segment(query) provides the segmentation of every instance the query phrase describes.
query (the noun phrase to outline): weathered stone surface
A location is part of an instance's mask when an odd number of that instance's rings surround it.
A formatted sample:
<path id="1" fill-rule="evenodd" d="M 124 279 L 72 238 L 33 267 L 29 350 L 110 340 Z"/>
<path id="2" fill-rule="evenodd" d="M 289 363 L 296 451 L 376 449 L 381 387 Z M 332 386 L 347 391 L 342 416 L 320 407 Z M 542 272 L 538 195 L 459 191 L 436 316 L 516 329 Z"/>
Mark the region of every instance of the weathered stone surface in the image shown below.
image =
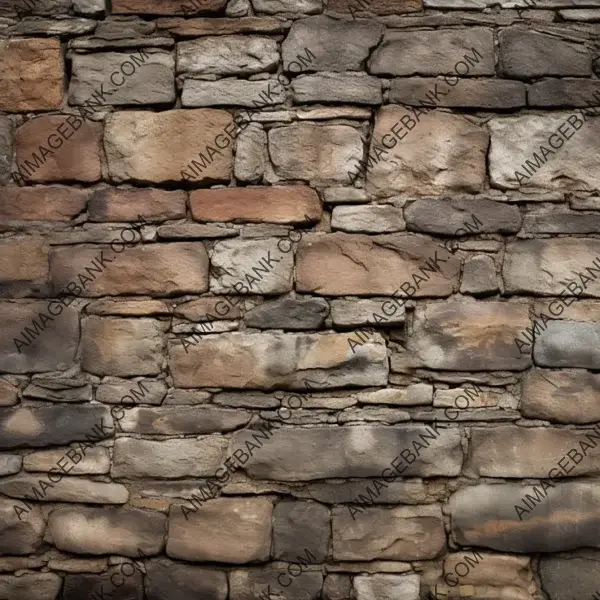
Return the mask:
<path id="1" fill-rule="evenodd" d="M 112 437 L 113 422 L 107 407 L 97 405 L 58 405 L 46 407 L 38 407 L 26 406 L 4 409 L 0 409 L 0 448 L 29 447 L 40 447 L 52 445 L 62 445 L 77 441 L 88 441 L 88 436 L 91 440 Z"/>
<path id="2" fill-rule="evenodd" d="M 484 254 L 478 254 L 467 258 L 464 264 L 460 292 L 464 294 L 471 294 L 475 295 L 484 294 L 495 294 L 499 289 L 496 268 L 493 258 Z"/>
<path id="3" fill-rule="evenodd" d="M 347 125 L 318 125 L 306 123 L 298 123 L 289 126 L 272 128 L 268 134 L 269 152 L 276 175 L 283 179 L 303 179 L 315 184 L 348 183 L 348 167 L 363 157 L 363 145 L 359 131 Z"/>
<path id="4" fill-rule="evenodd" d="M 457 192 L 477 192 L 481 190 L 485 179 L 488 142 L 487 131 L 461 116 L 438 111 L 432 111 L 419 117 L 418 123 L 414 123 L 412 129 L 400 133 L 403 127 L 401 120 L 407 116 L 413 117 L 412 111 L 398 106 L 386 106 L 378 110 L 369 155 L 376 157 L 374 144 L 381 148 L 384 143 L 391 149 L 366 168 L 367 190 L 379 196 L 386 196 L 399 192 L 413 194 L 418 196 L 446 193 L 450 190 Z M 356 173 L 359 163 L 355 160 L 347 166 L 347 174 Z M 397 133 L 398 141 L 392 133 L 392 128 Z"/>
<path id="5" fill-rule="evenodd" d="M 575 234 L 600 233 L 600 215 L 591 213 L 577 213 L 565 211 L 554 211 L 547 213 L 532 213 L 525 215 L 524 222 L 523 231 L 527 233 L 568 233 Z"/>
<path id="6" fill-rule="evenodd" d="M 583 370 L 566 370 L 562 371 L 548 370 L 532 370 L 523 375 L 520 408 L 524 416 L 536 419 L 541 419 L 566 423 L 592 423 L 600 421 L 600 375 Z"/>
<path id="7" fill-rule="evenodd" d="M 50 256 L 51 279 L 54 290 L 58 293 L 71 281 L 76 281 L 79 273 L 86 275 L 86 267 L 98 269 L 94 261 L 103 249 L 108 263 L 96 279 L 86 284 L 81 294 L 83 296 L 97 296 L 123 294 L 152 294 L 163 295 L 189 293 L 202 293 L 208 290 L 208 276 L 209 260 L 204 244 L 197 242 L 179 242 L 164 244 L 141 244 L 131 247 L 125 247 L 122 256 L 117 256 L 107 247 L 89 247 L 71 246 L 52 249 Z M 88 278 L 96 278 L 95 274 L 87 272 Z M 131 239 L 128 233 L 124 238 Z M 115 243 L 114 248 L 121 247 Z"/>
<path id="8" fill-rule="evenodd" d="M 391 302 L 386 298 L 376 298 L 372 299 L 335 299 L 330 301 L 332 324 L 344 327 L 365 326 L 377 326 L 379 322 L 381 327 L 389 327 L 402 324 L 405 320 L 405 308 Z M 374 322 L 374 313 L 384 317 L 383 321 Z M 390 306 L 394 309 L 390 311 Z"/>
<path id="9" fill-rule="evenodd" d="M 25 555 L 33 553 L 40 547 L 46 525 L 39 507 L 34 505 L 28 510 L 20 506 L 22 512 L 15 511 L 15 500 L 1 498 L 0 503 L 0 555 Z"/>
<path id="10" fill-rule="evenodd" d="M 296 290 L 334 296 L 349 295 L 402 294 L 398 285 L 412 280 L 411 276 L 419 271 L 419 267 L 424 266 L 430 258 L 435 260 L 436 254 L 440 259 L 440 273 L 433 273 L 426 282 L 419 285 L 414 296 L 449 296 L 458 286 L 459 262 L 438 244 L 415 235 L 398 235 L 366 236 L 338 233 L 326 235 L 306 234 L 298 246 L 296 270 Z"/>
<path id="11" fill-rule="evenodd" d="M 3 476 L 11 475 L 20 471 L 22 466 L 23 458 L 19 455 L 14 455 L 0 454 L 0 476 L 5 477 Z"/>
<path id="12" fill-rule="evenodd" d="M 532 364 L 530 354 L 520 354 L 515 346 L 514 338 L 530 325 L 527 306 L 523 304 L 511 304 L 500 302 L 477 303 L 473 302 L 447 302 L 443 304 L 432 304 L 416 307 L 414 329 L 409 345 L 428 368 L 439 369 L 472 370 L 523 370 Z"/>
<path id="13" fill-rule="evenodd" d="M 201 224 L 188 222 L 180 224 L 166 225 L 159 226 L 157 229 L 157 235 L 159 239 L 170 240 L 200 238 L 210 239 L 211 238 L 222 238 L 235 237 L 240 233 L 237 229 L 221 224 Z"/>
<path id="14" fill-rule="evenodd" d="M 93 474 L 105 474 L 109 472 L 110 468 L 110 457 L 108 448 L 100 446 L 85 448 L 85 455 L 81 456 L 79 462 L 69 465 L 65 465 L 65 469 L 72 475 Z M 33 452 L 23 457 L 23 470 L 31 472 L 47 472 L 57 467 L 57 462 L 62 460 L 66 453 L 66 449 L 53 449 Z"/>
<path id="15" fill-rule="evenodd" d="M 238 181 L 254 183 L 261 181 L 269 164 L 269 160 L 267 148 L 267 135 L 262 125 L 255 123 L 250 123 L 238 136 L 236 142 L 236 151 L 234 167 L 234 172 L 235 176 Z"/>
<path id="16" fill-rule="evenodd" d="M 432 234 L 451 235 L 462 235 L 488 233 L 517 233 L 521 227 L 522 219 L 518 207 L 486 198 L 422 198 L 414 201 L 404 209 L 404 215 L 408 229 Z"/>
<path id="17" fill-rule="evenodd" d="M 600 364 L 600 323 L 590 323 L 565 320 L 549 322 L 546 329 L 536 337 L 534 345 L 534 360 L 537 365 L 552 367 L 569 367 L 589 369 L 598 369 Z"/>
<path id="18" fill-rule="evenodd" d="M 573 600 L 584 597 L 593 597 L 597 594 L 598 584 L 598 576 L 600 572 L 600 558 L 597 552 L 590 552 L 583 556 L 555 557 L 541 557 L 539 569 L 541 582 L 544 590 L 551 600 Z"/>
<path id="19" fill-rule="evenodd" d="M 146 219 L 161 221 L 171 219 L 184 218 L 186 214 L 186 196 L 184 192 L 178 190 L 174 191 L 155 189 L 142 189 L 121 187 L 96 189 L 89 199 L 88 208 L 88 213 L 90 221 L 138 222 L 140 215 Z"/>
<path id="20" fill-rule="evenodd" d="M 144 404 L 159 405 L 161 404 L 167 392 L 167 387 L 166 383 L 162 381 L 144 380 L 134 381 L 127 379 L 109 378 L 96 388 L 96 400 L 108 404 L 120 404 L 127 407 L 140 403 Z M 132 384 L 137 382 L 137 386 Z"/>
<path id="21" fill-rule="evenodd" d="M 82 366 L 86 371 L 99 375 L 133 376 L 138 375 L 156 375 L 160 373 L 163 364 L 164 340 L 164 325 L 155 320 L 142 318 L 138 319 L 125 319 L 91 316 L 84 320 L 82 330 Z"/>
<path id="22" fill-rule="evenodd" d="M 158 512 L 151 512 L 129 507 L 101 508 L 75 507 L 77 508 L 58 508 L 50 513 L 47 534 L 58 549 L 74 553 L 98 555 L 107 554 L 118 554 L 131 557 L 139 558 L 138 548 L 147 555 L 155 555 L 160 553 L 164 546 L 166 516 Z"/>
<path id="23" fill-rule="evenodd" d="M 64 70 L 60 47 L 60 41 L 54 38 L 42 39 L 41 38 L 20 39 L 3 40 L 0 55 L 0 80 L 1 84 L 0 101 L 0 110 L 11 112 L 24 112 L 36 110 L 46 110 L 59 108 L 63 95 L 63 88 Z"/>
<path id="24" fill-rule="evenodd" d="M 298 62 L 298 56 L 307 56 L 311 62 L 304 70 L 341 72 L 346 71 L 362 71 L 364 67 L 364 62 L 382 38 L 384 26 L 373 21 L 363 20 L 338 20 L 323 16 L 316 16 L 295 21 L 282 45 L 282 52 L 284 68 L 294 61 Z M 340 53 L 340 47 L 345 50 Z"/>
<path id="25" fill-rule="evenodd" d="M 14 150 L 14 128 L 12 123 L 8 117 L 4 116 L 0 116 L 0 184 L 4 184 L 9 182 L 11 178 L 10 173 Z M 4 215 L 7 208 L 0 204 L 0 218 L 6 218 Z M 8 198 L 6 202 L 10 203 L 10 193 L 3 189 L 2 193 L 7 194 Z"/>
<path id="26" fill-rule="evenodd" d="M 429 384 L 419 383 L 407 386 L 406 388 L 398 388 L 390 387 L 370 392 L 359 392 L 355 397 L 359 402 L 367 404 L 378 404 L 407 406 L 414 405 L 425 405 L 432 404 L 433 398 L 433 387 Z"/>
<path id="27" fill-rule="evenodd" d="M 507 243 L 502 272 L 506 294 L 537 294 L 549 296 L 558 296 L 565 288 L 567 296 L 572 294 L 565 286 L 565 282 L 574 281 L 579 288 L 581 281 L 575 274 L 579 272 L 588 277 L 591 273 L 585 271 L 588 267 L 597 270 L 596 257 L 600 256 L 600 242 L 592 238 L 552 238 L 544 239 L 521 240 Z M 586 282 L 585 294 L 600 298 L 600 282 L 596 280 Z"/>
<path id="28" fill-rule="evenodd" d="M 277 387 L 305 389 L 304 382 L 309 378 L 313 387 L 319 388 L 372 385 L 385 385 L 387 381 L 387 358 L 382 339 L 377 336 L 352 352 L 345 334 L 335 334 L 226 333 L 216 336 L 207 334 L 188 350 L 179 343 L 171 343 L 169 349 L 169 365 L 176 387 L 219 387 L 273 389 Z"/>
<path id="29" fill-rule="evenodd" d="M 382 103 L 382 84 L 379 79 L 363 73 L 325 73 L 310 75 L 304 75 L 294 78 L 292 85 L 294 96 L 294 102 L 298 104 L 318 102 L 350 103 L 361 104 L 373 104 L 377 105 Z"/>
<path id="30" fill-rule="evenodd" d="M 200 298 L 179 304 L 173 310 L 174 315 L 195 322 L 203 322 L 216 320 L 217 318 L 221 320 L 228 319 L 238 319 L 243 315 L 244 301 L 244 297 L 230 298 L 219 296 L 205 296 Z"/>
<path id="31" fill-rule="evenodd" d="M 293 223 L 303 223 L 321 220 L 322 210 L 318 195 L 313 189 L 305 186 L 257 186 L 255 187 L 211 189 L 207 190 L 193 190 L 190 195 L 190 205 L 193 218 L 200 221 Z"/>
<path id="32" fill-rule="evenodd" d="M 222 135 L 226 140 L 225 129 L 233 125 L 232 117 L 227 111 L 209 109 L 157 111 L 123 111 L 112 114 L 107 120 L 104 140 L 111 180 L 119 182 L 127 180 L 156 183 L 195 179 L 197 175 L 200 181 L 229 181 L 233 161 L 231 145 L 217 151 L 214 147 L 216 136 Z M 198 172 L 196 166 L 190 167 L 191 161 L 198 159 L 200 153 L 203 166 Z M 207 145 L 215 151 L 207 156 Z M 152 138 L 152 145 L 146 142 Z"/>
<path id="33" fill-rule="evenodd" d="M 326 575 L 323 585 L 323 600 L 344 600 L 350 597 L 352 589 L 352 581 L 349 575 L 339 574 L 334 573 Z"/>
<path id="34" fill-rule="evenodd" d="M 44 282 L 48 276 L 48 254 L 49 248 L 45 239 L 39 236 L 22 236 L 17 237 L 11 237 L 0 240 L 0 282 Z"/>
<path id="35" fill-rule="evenodd" d="M 501 74 L 509 78 L 526 79 L 544 76 L 591 76 L 591 55 L 584 45 L 569 42 L 557 36 L 540 33 L 521 27 L 510 27 L 500 31 L 498 36 L 500 55 L 499 66 Z"/>
<path id="36" fill-rule="evenodd" d="M 239 563 L 268 560 L 270 552 L 273 506 L 269 500 L 262 498 L 217 498 L 199 507 L 188 519 L 177 505 L 172 505 L 169 514 L 166 552 L 169 557 L 193 561 Z M 214 535 L 218 529 L 219 535 Z"/>
<path id="37" fill-rule="evenodd" d="M 326 301 L 320 298 L 298 296 L 294 298 L 280 298 L 270 302 L 266 302 L 248 311 L 244 316 L 244 322 L 250 327 L 265 329 L 299 330 L 312 329 L 320 329 L 329 313 L 329 307 Z"/>
<path id="38" fill-rule="evenodd" d="M 186 2 L 182 3 L 181 0 L 115 0 L 112 9 L 112 14 L 135 14 L 158 15 L 182 15 L 185 17 L 201 14 L 207 14 L 219 12 L 226 4 L 226 0 L 205 0 L 199 5 L 192 2 Z"/>
<path id="39" fill-rule="evenodd" d="M 310 14 L 321 13 L 323 6 L 322 0 L 252 0 L 253 9 L 260 13 L 274 14 L 281 13 L 295 13 Z"/>
<path id="40" fill-rule="evenodd" d="M 352 0 L 330 0 L 327 5 L 327 12 L 349 15 L 354 19 L 358 15 L 367 17 L 372 14 L 384 16 L 387 15 L 394 15 L 422 10 L 423 6 L 422 0 L 373 0 L 367 3 L 359 3 Z"/>
<path id="41" fill-rule="evenodd" d="M 403 32 L 401 31 L 387 31 L 383 42 L 375 51 L 369 61 L 369 72 L 381 75 L 397 75 L 402 76 L 417 75 L 460 74 L 461 76 L 494 75 L 493 33 L 491 29 L 474 27 L 466 29 Z M 459 71 L 456 66 L 460 60 L 464 64 Z"/>
<path id="42" fill-rule="evenodd" d="M 347 507 L 332 508 L 333 556 L 335 560 L 377 560 L 381 559 L 400 560 L 419 560 L 435 558 L 445 549 L 446 541 L 440 505 L 386 508 L 364 507 L 353 519 Z"/>
<path id="43" fill-rule="evenodd" d="M 156 20 L 157 28 L 179 36 L 227 35 L 238 33 L 280 33 L 284 31 L 285 21 L 272 17 L 241 17 L 237 19 L 212 17 L 213 18 L 196 18 L 192 19 L 182 18 L 164 18 Z M 190 5 L 189 10 L 195 10 Z"/>
<path id="44" fill-rule="evenodd" d="M 579 130 L 574 129 L 566 120 L 572 113 L 559 113 L 544 115 L 527 115 L 515 117 L 494 117 L 488 123 L 491 133 L 491 142 L 489 158 L 491 184 L 500 188 L 516 189 L 520 187 L 558 189 L 562 191 L 576 189 L 600 189 L 600 159 L 595 151 L 597 139 L 600 135 L 600 119 L 589 117 Z M 560 129 L 566 139 L 556 132 Z M 568 141 L 576 135 L 576 141 Z M 541 149 L 542 145 L 545 149 L 545 154 Z"/>
<path id="45" fill-rule="evenodd" d="M 361 575 L 354 578 L 354 586 L 357 596 L 357 600 L 395 600 L 398 598 L 405 600 L 418 600 L 420 588 L 419 579 L 419 575 L 401 575 L 378 574 L 374 575 Z"/>
<path id="46" fill-rule="evenodd" d="M 600 83 L 596 80 L 592 80 L 569 78 L 562 78 L 558 79 L 549 79 L 536 82 L 530 85 L 527 93 L 528 105 L 547 108 L 568 107 L 585 107 L 598 104 L 596 97 L 600 92 Z"/>
<path id="47" fill-rule="evenodd" d="M 276 597 L 280 600 L 318 600 L 323 582 L 323 576 L 321 571 L 305 570 L 296 575 L 299 569 L 291 567 L 295 575 L 292 580 L 291 575 L 287 575 L 288 563 L 274 563 L 265 567 L 247 569 L 249 568 L 231 570 L 229 575 L 230 587 L 230 600 L 253 600 L 270 591 L 272 597 Z M 288 587 L 283 587 L 283 583 L 288 583 Z M 278 576 L 281 582 L 278 582 Z"/>
<path id="48" fill-rule="evenodd" d="M 69 103 L 73 105 L 83 105 L 103 83 L 111 93 L 105 100 L 106 105 L 172 104 L 176 100 L 175 79 L 175 60 L 170 52 L 154 50 L 140 51 L 132 55 L 123 53 L 111 52 L 79 55 L 75 54 L 72 58 L 72 76 L 69 87 Z M 133 74 L 126 77 L 120 70 L 124 63 L 135 66 Z M 108 73 L 114 74 L 112 83 L 122 84 L 119 86 L 107 85 Z M 132 56 L 138 61 L 132 62 Z"/>
<path id="49" fill-rule="evenodd" d="M 180 42 L 177 46 L 177 72 L 189 74 L 246 75 L 274 70 L 279 61 L 279 54 L 276 41 L 267 37 L 230 35 L 225 37 L 217 36 L 209 36 L 189 41 Z"/>
<path id="50" fill-rule="evenodd" d="M 92 401 L 92 386 L 85 379 L 51 378 L 47 378 L 38 376 L 33 378 L 28 386 L 23 391 L 23 397 L 45 400 L 56 402 L 71 402 Z"/>
<path id="51" fill-rule="evenodd" d="M 516 483 L 496 485 L 477 485 L 462 489 L 454 493 L 449 499 L 453 538 L 461 545 L 485 547 L 506 552 L 528 553 L 543 552 L 558 552 L 584 547 L 595 548 L 599 546 L 600 525 L 597 515 L 597 507 L 600 500 L 600 487 L 594 483 L 571 482 L 554 484 L 555 489 L 549 488 L 546 496 L 541 492 L 542 499 L 535 503 L 530 513 L 521 514 L 521 521 L 514 505 L 524 506 L 523 497 L 526 493 L 534 494 L 533 488 Z"/>
<path id="52" fill-rule="evenodd" d="M 312 563 L 323 563 L 327 557 L 330 538 L 330 510 L 317 502 L 282 501 L 276 505 L 273 514 L 274 519 L 273 544 L 273 558 L 293 562 L 299 561 L 300 556 L 306 561 Z"/>
<path id="53" fill-rule="evenodd" d="M 188 600 L 193 597 L 204 598 L 212 600 L 226 600 L 228 591 L 227 573 L 216 569 L 187 565 L 163 559 L 146 562 L 145 588 L 148 600 Z"/>
<path id="54" fill-rule="evenodd" d="M 18 387 L 13 385 L 5 379 L 0 378 L 0 407 L 12 406 L 18 403 Z"/>
<path id="55" fill-rule="evenodd" d="M 112 473 L 113 477 L 139 478 L 148 477 L 162 478 L 201 477 L 212 475 L 221 465 L 225 457 L 227 446 L 227 440 L 220 436 L 209 436 L 197 440 L 191 439 L 175 439 L 162 441 L 146 440 L 122 437 L 115 440 Z"/>
<path id="56" fill-rule="evenodd" d="M 244 468 L 252 478 L 289 481 L 305 481 L 328 478 L 355 477 L 377 477 L 395 458 L 401 449 L 410 448 L 412 440 L 429 445 L 414 462 L 406 466 L 405 476 L 454 476 L 459 474 L 463 457 L 460 445 L 460 437 L 457 429 L 440 430 L 437 437 L 429 443 L 419 435 L 433 436 L 432 430 L 421 425 L 401 426 L 384 426 L 370 425 L 366 426 L 280 429 L 273 432 L 269 442 L 246 462 Z M 242 447 L 240 434 L 234 434 L 234 442 Z"/>
<path id="57" fill-rule="evenodd" d="M 27 121 L 16 130 L 16 157 L 18 170 L 22 178 L 29 182 L 60 181 L 77 181 L 93 183 L 101 179 L 102 132 L 103 128 L 101 123 L 81 119 L 76 115 L 62 115 L 38 116 Z M 45 145 L 51 135 L 54 145 L 57 137 L 61 142 L 56 150 Z M 57 132 L 59 127 L 67 139 L 63 139 Z M 41 154 L 40 145 L 44 146 L 48 152 Z"/>
<path id="58" fill-rule="evenodd" d="M 18 576 L 0 576 L 0 596 L 5 600 L 22 600 L 26 598 L 29 600 L 57 600 L 62 584 L 62 578 L 54 573 L 25 573 Z"/>
<path id="59" fill-rule="evenodd" d="M 391 205 L 368 205 L 364 206 L 335 206 L 332 210 L 331 228 L 349 232 L 386 233 L 401 231 L 406 228 L 402 209 L 396 207 Z"/>
<path id="60" fill-rule="evenodd" d="M 123 566 L 113 567 L 100 574 L 79 573 L 75 575 L 66 575 L 63 592 L 61 600 L 79 600 L 90 595 L 90 593 L 101 594 L 106 594 L 110 593 L 112 600 L 144 600 L 144 591 L 143 578 L 141 569 L 145 569 L 138 560 L 133 562 L 127 561 L 129 567 Z M 114 582 L 120 582 L 122 577 L 123 582 L 118 588 Z"/>
<path id="61" fill-rule="evenodd" d="M 275 79 L 252 81 L 226 78 L 215 81 L 208 81 L 200 79 L 185 78 L 182 94 L 182 106 L 200 107 L 213 106 L 242 106 L 251 108 L 276 105 L 285 102 L 286 96 L 286 90 Z"/>
<path id="62" fill-rule="evenodd" d="M 56 186 L 30 188 L 8 187 L 2 189 L 2 203 L 0 203 L 0 219 L 8 221 L 14 220 L 33 221 L 70 221 L 85 209 L 88 194 L 85 190 Z M 1 159 L 2 153 L 0 149 L 0 174 L 2 170 Z"/>

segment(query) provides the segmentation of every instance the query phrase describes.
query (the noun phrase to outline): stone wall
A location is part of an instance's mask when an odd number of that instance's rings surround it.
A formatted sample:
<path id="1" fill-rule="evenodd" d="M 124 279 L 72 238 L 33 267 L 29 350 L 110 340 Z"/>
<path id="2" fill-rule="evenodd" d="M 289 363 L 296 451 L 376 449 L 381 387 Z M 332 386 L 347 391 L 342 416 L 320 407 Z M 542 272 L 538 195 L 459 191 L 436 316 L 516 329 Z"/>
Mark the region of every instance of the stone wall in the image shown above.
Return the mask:
<path id="1" fill-rule="evenodd" d="M 600 0 L 137 0 L 3 0 L 0 7 L 0 533 L 0 600 L 443 600 L 587 600 L 600 588 L 600 117 Z"/>

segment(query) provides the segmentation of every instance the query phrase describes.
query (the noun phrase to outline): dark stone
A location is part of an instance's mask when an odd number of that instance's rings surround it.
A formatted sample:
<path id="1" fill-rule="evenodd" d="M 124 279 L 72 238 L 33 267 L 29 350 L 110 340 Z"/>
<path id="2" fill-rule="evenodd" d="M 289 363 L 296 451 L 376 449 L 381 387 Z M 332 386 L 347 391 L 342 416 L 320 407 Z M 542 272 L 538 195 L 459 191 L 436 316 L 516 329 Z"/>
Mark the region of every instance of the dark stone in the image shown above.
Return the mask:
<path id="1" fill-rule="evenodd" d="M 598 595 L 600 588 L 600 553 L 588 550 L 567 558 L 549 557 L 541 557 L 539 568 L 542 586 L 550 600 L 579 600 L 583 598 L 591 599 L 594 595 Z"/>
<path id="2" fill-rule="evenodd" d="M 130 561 L 111 568 L 105 573 L 97 574 L 67 574 L 65 578 L 64 587 L 61 600 L 82 600 L 86 598 L 106 597 L 112 600 L 144 600 L 143 579 L 140 570 L 144 567 L 135 568 Z M 119 587 L 114 582 L 123 582 Z"/>
<path id="3" fill-rule="evenodd" d="M 568 367 L 600 370 L 600 323 L 594 323 L 562 320 L 548 323 L 546 329 L 536 337 L 534 345 L 534 362 L 540 366 L 557 367 Z"/>
<path id="4" fill-rule="evenodd" d="M 527 105 L 548 108 L 579 107 L 596 106 L 600 105 L 600 82 L 595 80 L 566 78 L 562 79 L 549 79 L 533 83 L 529 86 L 527 94 Z"/>
<path id="5" fill-rule="evenodd" d="M 568 233 L 575 234 L 600 233 L 600 214 L 590 213 L 551 212 L 543 214 L 530 213 L 524 216 L 524 233 Z"/>
<path id="6" fill-rule="evenodd" d="M 328 303 L 324 299 L 299 296 L 295 298 L 282 298 L 259 305 L 245 314 L 244 320 L 248 326 L 263 329 L 304 330 L 311 329 L 317 329 L 322 326 L 329 311 Z"/>

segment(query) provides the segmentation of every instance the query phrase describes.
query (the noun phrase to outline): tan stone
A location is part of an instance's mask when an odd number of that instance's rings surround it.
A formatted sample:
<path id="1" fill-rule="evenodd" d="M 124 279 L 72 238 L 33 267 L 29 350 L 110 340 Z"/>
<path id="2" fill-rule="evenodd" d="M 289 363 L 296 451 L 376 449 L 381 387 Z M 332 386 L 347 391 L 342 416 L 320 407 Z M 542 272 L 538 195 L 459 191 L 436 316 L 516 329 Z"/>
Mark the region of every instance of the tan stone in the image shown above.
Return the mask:
<path id="1" fill-rule="evenodd" d="M 284 31 L 285 21 L 272 17 L 241 17 L 236 19 L 228 18 L 162 18 L 155 20 L 158 30 L 165 30 L 177 36 L 188 37 L 211 35 L 226 35 L 240 33 L 280 33 Z"/>
<path id="2" fill-rule="evenodd" d="M 25 573 L 18 576 L 4 576 L 0 577 L 0 597 L 4 600 L 23 600 L 25 597 L 28 600 L 54 600 L 58 597 L 62 584 L 62 578 L 58 575 L 54 573 L 37 573 Z"/>
<path id="3" fill-rule="evenodd" d="M 93 301 L 86 305 L 86 312 L 89 314 L 122 316 L 146 316 L 157 315 L 166 316 L 171 314 L 171 309 L 165 301 L 145 299 L 135 300 L 104 298 L 99 300 Z"/>
<path id="4" fill-rule="evenodd" d="M 203 322 L 217 319 L 239 319 L 242 315 L 242 308 L 244 305 L 244 301 L 243 297 L 225 298 L 222 296 L 207 296 L 179 304 L 173 310 L 173 314 L 178 317 L 197 322 Z"/>
<path id="5" fill-rule="evenodd" d="M 4 497 L 0 501 L 0 554 L 23 555 L 34 553 L 40 547 L 46 525 L 39 506 L 34 505 L 29 509 L 19 505 L 20 511 L 15 511 L 15 501 Z"/>
<path id="6" fill-rule="evenodd" d="M 0 378 L 0 407 L 13 406 L 18 402 L 18 392 L 19 388 L 13 385 L 5 379 Z"/>
<path id="7" fill-rule="evenodd" d="M 227 0 L 203 0 L 201 4 L 195 3 L 189 0 L 115 0 L 112 9 L 112 14 L 133 14 L 156 15 L 172 15 L 181 14 L 185 16 L 196 14 L 209 13 L 217 12 L 225 6 Z"/>
<path id="8" fill-rule="evenodd" d="M 51 221 L 70 221 L 85 209 L 88 196 L 88 191 L 60 186 L 54 186 L 27 188 L 23 188 L 11 186 L 0 189 L 0 195 L 2 199 L 0 203 L 0 219 L 4 220 Z"/>
<path id="9" fill-rule="evenodd" d="M 108 448 L 100 446 L 94 446 L 85 450 L 85 454 L 78 463 L 74 463 L 65 466 L 65 470 L 72 475 L 93 474 L 105 474 L 109 472 L 110 468 L 110 458 Z M 23 457 L 23 470 L 31 472 L 47 472 L 57 467 L 57 463 L 66 455 L 67 449 L 51 449 L 33 452 Z"/>
<path id="10" fill-rule="evenodd" d="M 63 83 L 64 77 L 63 60 L 61 54 L 60 41 L 55 38 L 30 38 L 6 40 L 0 42 L 0 110 L 12 112 L 24 112 L 28 111 L 56 109 L 60 106 L 63 96 Z"/>
<path id="11" fill-rule="evenodd" d="M 239 221 L 282 223 L 300 223 L 308 221 L 319 221 L 322 213 L 320 202 L 317 194 L 312 188 L 301 186 L 257 186 L 253 187 L 200 190 L 192 191 L 190 195 L 190 204 L 193 218 L 199 221 Z"/>
<path id="12" fill-rule="evenodd" d="M 48 274 L 48 246 L 43 237 L 35 236 L 7 238 L 0 240 L 0 281 L 8 282 L 31 281 L 46 281 Z"/>
<path id="13" fill-rule="evenodd" d="M 533 573 L 531 567 L 531 558 L 526 556 L 503 555 L 484 552 L 477 552 L 478 556 L 474 556 L 475 551 L 465 551 L 448 554 L 444 561 L 444 573 L 455 573 L 455 568 L 458 563 L 465 562 L 465 557 L 472 559 L 466 563 L 472 567 L 466 574 L 459 576 L 462 584 L 503 586 L 514 586 L 529 589 L 533 583 Z M 465 572 L 463 567 L 460 572 Z"/>
<path id="14" fill-rule="evenodd" d="M 231 133 L 233 120 L 232 115 L 226 111 L 210 109 L 188 109 L 160 112 L 138 111 L 123 111 L 112 114 L 107 120 L 104 137 L 110 178 L 118 182 L 128 180 L 157 183 L 188 180 L 201 181 L 229 181 L 233 165 L 232 145 L 220 150 L 216 145 L 216 136 L 222 135 L 218 142 L 223 145 L 223 138 L 228 139 L 225 128 Z M 217 153 L 208 154 L 207 146 L 215 149 Z M 190 161 L 196 161 L 196 167 Z"/>
<path id="15" fill-rule="evenodd" d="M 354 16 L 361 15 L 365 11 L 365 16 L 371 13 L 382 16 L 413 12 L 422 10 L 423 5 L 422 0 L 371 0 L 362 4 L 353 0 L 330 0 L 327 5 L 327 13 L 340 13 Z"/>

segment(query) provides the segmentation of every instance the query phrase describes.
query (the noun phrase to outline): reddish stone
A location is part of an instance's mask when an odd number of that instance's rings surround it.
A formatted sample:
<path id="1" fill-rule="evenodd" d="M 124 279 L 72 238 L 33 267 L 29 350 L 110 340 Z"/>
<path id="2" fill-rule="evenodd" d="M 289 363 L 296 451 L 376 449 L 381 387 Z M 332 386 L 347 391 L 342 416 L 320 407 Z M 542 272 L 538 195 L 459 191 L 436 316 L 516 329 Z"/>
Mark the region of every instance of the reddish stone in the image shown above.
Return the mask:
<path id="1" fill-rule="evenodd" d="M 72 219 L 85 209 L 88 196 L 88 192 L 84 190 L 60 186 L 35 187 L 31 188 L 12 187 L 0 188 L 0 219 L 5 220 L 57 221 L 68 221 Z"/>

